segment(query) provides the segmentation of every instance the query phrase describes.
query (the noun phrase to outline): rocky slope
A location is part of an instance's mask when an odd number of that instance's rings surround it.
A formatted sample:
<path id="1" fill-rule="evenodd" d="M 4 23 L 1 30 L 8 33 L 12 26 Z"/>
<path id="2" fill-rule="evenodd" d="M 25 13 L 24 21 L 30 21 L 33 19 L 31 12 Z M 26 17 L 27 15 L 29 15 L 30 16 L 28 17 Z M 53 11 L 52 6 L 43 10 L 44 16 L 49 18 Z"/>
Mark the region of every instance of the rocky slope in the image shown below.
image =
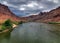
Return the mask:
<path id="1" fill-rule="evenodd" d="M 41 12 L 37 15 L 34 15 L 27 17 L 29 21 L 33 21 L 44 22 L 60 22 L 60 7 L 57 8 L 52 10 L 48 12 Z"/>
<path id="2" fill-rule="evenodd" d="M 17 16 L 13 13 L 12 13 L 8 7 L 0 3 L 0 23 L 3 23 L 5 20 L 10 19 L 13 21 L 18 21 L 16 22 L 24 21 L 26 20 Z"/>

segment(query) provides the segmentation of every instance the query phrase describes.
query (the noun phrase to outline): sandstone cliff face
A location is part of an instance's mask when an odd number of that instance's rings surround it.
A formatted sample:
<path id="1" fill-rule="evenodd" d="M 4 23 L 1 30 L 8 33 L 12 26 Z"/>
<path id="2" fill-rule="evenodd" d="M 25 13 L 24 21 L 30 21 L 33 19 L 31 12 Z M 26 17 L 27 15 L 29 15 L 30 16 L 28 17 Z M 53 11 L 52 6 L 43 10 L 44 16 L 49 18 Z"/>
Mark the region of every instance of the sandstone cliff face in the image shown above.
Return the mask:
<path id="1" fill-rule="evenodd" d="M 40 12 L 39 15 L 34 15 L 27 17 L 30 18 L 28 19 L 32 21 L 45 22 L 60 22 L 60 7 L 57 8 L 52 10 L 48 12 Z"/>
<path id="2" fill-rule="evenodd" d="M 60 7 L 59 7 L 55 9 L 54 9 L 49 12 L 47 12 L 46 16 L 43 18 L 41 19 L 44 19 L 45 22 L 60 22 Z"/>
<path id="3" fill-rule="evenodd" d="M 5 20 L 10 19 L 13 21 L 18 21 L 18 22 L 22 20 L 24 19 L 22 19 L 14 14 L 14 13 L 11 12 L 8 7 L 2 4 L 0 4 L 0 23 L 4 22 Z"/>

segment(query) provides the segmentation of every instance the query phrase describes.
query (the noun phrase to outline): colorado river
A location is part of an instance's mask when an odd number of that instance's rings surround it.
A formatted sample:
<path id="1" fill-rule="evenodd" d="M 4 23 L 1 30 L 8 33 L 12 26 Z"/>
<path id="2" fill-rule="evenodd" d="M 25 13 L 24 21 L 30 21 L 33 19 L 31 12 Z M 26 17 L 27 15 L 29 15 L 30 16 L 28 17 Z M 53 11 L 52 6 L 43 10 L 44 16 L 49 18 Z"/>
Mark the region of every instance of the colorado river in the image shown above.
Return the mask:
<path id="1" fill-rule="evenodd" d="M 50 30 L 56 29 L 60 29 L 60 27 L 55 25 L 53 25 L 42 23 L 28 22 L 30 23 L 25 23 L 20 25 L 16 28 L 10 33 L 7 34 L 6 32 L 7 35 L 6 36 L 4 35 L 0 35 L 0 43 L 60 43 L 60 36 L 54 33 L 49 31 Z"/>

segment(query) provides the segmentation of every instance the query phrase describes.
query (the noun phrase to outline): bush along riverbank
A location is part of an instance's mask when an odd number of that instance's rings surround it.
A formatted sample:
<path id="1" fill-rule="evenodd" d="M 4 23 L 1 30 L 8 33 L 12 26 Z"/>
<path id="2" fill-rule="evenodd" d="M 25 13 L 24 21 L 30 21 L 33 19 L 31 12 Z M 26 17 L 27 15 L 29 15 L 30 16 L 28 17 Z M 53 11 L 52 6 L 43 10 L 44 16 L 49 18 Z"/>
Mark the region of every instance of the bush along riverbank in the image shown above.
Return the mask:
<path id="1" fill-rule="evenodd" d="M 12 29 L 18 26 L 18 25 L 24 23 L 22 21 L 18 22 L 13 22 L 9 19 L 7 20 L 3 23 L 0 25 L 0 33 L 5 32 L 12 30 L 14 30 Z"/>
<path id="2" fill-rule="evenodd" d="M 60 24 L 60 22 L 48 22 L 48 24 Z"/>

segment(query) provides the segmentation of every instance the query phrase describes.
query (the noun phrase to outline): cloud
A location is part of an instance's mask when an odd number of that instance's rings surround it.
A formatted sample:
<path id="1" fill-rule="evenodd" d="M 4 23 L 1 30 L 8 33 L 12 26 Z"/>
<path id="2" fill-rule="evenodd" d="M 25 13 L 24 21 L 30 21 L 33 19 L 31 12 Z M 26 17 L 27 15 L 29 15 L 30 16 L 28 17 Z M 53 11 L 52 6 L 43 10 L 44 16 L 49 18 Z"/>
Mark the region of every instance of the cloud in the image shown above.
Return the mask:
<path id="1" fill-rule="evenodd" d="M 50 11 L 50 10 L 59 6 L 60 6 L 60 2 L 59 4 L 60 0 L 0 0 L 0 3 L 7 5 L 7 6 L 15 8 L 21 11 L 23 11 L 24 15 L 26 12 L 26 16 L 28 14 L 34 14 L 41 11 Z M 14 8 L 13 10 L 15 10 Z M 20 11 L 20 13 L 21 13 L 21 12 Z"/>
<path id="2" fill-rule="evenodd" d="M 59 3 L 59 0 L 47 0 L 52 2 L 55 3 Z"/>
<path id="3" fill-rule="evenodd" d="M 6 1 L 2 1 L 1 3 L 8 6 L 16 8 L 18 7 L 12 4 L 10 4 Z"/>
<path id="4" fill-rule="evenodd" d="M 33 10 L 44 9 L 45 10 L 53 8 L 57 6 L 59 2 L 59 0 L 3 0 L 2 3 L 8 6 L 16 8 L 20 10 Z"/>
<path id="5" fill-rule="evenodd" d="M 20 11 L 22 7 L 24 9 L 27 10 L 34 10 L 43 9 L 45 7 L 43 5 L 39 4 L 36 2 L 30 1 L 32 2 L 30 2 L 26 4 L 20 5 L 19 9 L 20 7 Z"/>
<path id="6" fill-rule="evenodd" d="M 20 8 L 18 9 L 24 11 L 26 9 L 22 7 L 23 8 Z"/>
<path id="7" fill-rule="evenodd" d="M 26 16 L 37 15 L 38 15 L 38 13 L 32 14 L 34 13 L 27 15 Z"/>
<path id="8" fill-rule="evenodd" d="M 35 2 L 31 1 L 31 2 L 27 4 L 27 7 L 32 7 L 32 8 L 39 5 L 37 4 L 39 3 Z"/>

